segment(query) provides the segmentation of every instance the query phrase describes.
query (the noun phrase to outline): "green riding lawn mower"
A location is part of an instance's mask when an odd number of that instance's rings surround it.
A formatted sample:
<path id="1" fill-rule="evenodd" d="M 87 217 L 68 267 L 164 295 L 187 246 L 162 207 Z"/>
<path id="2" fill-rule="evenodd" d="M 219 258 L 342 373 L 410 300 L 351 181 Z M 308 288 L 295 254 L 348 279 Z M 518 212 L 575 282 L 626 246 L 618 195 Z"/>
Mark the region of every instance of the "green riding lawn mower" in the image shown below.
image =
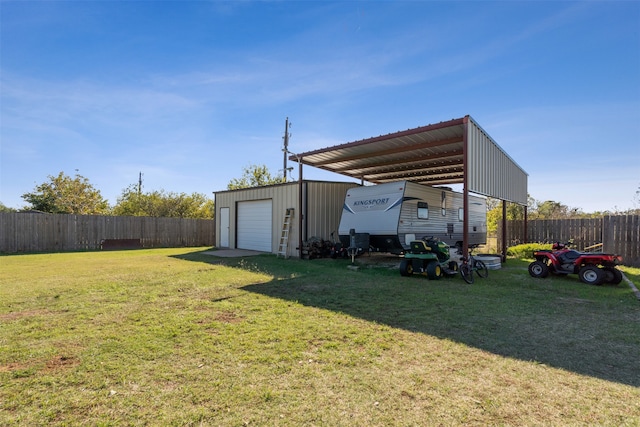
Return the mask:
<path id="1" fill-rule="evenodd" d="M 458 264 L 454 261 L 450 260 L 450 246 L 436 238 L 429 237 L 422 240 L 415 240 L 410 243 L 410 249 L 406 251 L 400 265 L 400 274 L 403 276 L 410 276 L 415 273 L 425 275 L 430 279 L 439 279 L 445 276 L 453 276 L 457 274 L 458 270 Z"/>

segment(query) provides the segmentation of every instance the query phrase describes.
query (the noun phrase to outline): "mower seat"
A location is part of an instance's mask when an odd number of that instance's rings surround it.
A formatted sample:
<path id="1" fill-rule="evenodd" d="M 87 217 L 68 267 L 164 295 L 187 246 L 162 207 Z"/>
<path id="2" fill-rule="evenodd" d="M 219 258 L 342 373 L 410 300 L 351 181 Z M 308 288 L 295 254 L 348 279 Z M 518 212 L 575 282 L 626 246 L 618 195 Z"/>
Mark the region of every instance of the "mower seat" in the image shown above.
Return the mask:
<path id="1" fill-rule="evenodd" d="M 411 252 L 415 254 L 424 254 L 432 252 L 431 251 L 431 247 L 427 246 L 425 241 L 421 240 L 415 240 L 417 241 L 412 241 L 410 244 Z"/>

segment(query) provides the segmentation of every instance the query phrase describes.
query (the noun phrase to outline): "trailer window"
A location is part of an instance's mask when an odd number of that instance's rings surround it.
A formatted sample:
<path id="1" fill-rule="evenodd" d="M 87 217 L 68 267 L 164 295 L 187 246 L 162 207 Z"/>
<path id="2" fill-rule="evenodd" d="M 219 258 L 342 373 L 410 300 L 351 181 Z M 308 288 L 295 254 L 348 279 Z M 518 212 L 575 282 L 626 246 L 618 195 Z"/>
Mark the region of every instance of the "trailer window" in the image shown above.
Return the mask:
<path id="1" fill-rule="evenodd" d="M 458 211 L 458 215 L 459 221 L 464 221 L 464 213 L 463 208 L 459 208 Z"/>
<path id="2" fill-rule="evenodd" d="M 418 202 L 417 209 L 417 217 L 420 219 L 428 219 L 429 213 L 428 208 L 428 204 L 425 202 Z"/>

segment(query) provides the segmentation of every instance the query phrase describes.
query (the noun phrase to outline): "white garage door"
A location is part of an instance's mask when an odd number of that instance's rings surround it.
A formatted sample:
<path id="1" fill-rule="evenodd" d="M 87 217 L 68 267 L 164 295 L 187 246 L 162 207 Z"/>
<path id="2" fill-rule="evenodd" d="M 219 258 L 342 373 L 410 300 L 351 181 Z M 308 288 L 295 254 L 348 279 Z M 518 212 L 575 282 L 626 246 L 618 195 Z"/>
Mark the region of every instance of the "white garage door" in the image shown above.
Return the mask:
<path id="1" fill-rule="evenodd" d="M 267 252 L 272 252 L 272 200 L 262 200 L 258 201 L 238 202 L 238 210 L 237 247 L 241 249 L 248 249 Z"/>

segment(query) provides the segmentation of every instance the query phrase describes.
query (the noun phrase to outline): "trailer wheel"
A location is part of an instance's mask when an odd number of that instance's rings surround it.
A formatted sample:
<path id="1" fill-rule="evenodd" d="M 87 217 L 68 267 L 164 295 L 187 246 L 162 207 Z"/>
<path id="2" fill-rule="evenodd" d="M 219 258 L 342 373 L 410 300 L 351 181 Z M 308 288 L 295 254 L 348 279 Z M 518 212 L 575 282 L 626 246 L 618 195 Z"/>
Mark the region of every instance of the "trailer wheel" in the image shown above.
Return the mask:
<path id="1" fill-rule="evenodd" d="M 595 285 L 601 285 L 605 278 L 605 272 L 596 266 L 592 265 L 586 265 L 580 269 L 578 274 L 580 279 L 583 283 Z"/>
<path id="2" fill-rule="evenodd" d="M 426 270 L 428 279 L 432 280 L 436 280 L 441 278 L 443 274 L 442 269 L 439 263 L 435 261 L 431 261 L 427 266 Z"/>
<path id="3" fill-rule="evenodd" d="M 536 278 L 544 278 L 548 276 L 549 272 L 549 268 L 544 262 L 540 261 L 535 261 L 529 264 L 528 269 L 530 276 Z"/>
<path id="4" fill-rule="evenodd" d="M 617 285 L 622 281 L 622 273 L 617 269 L 613 267 L 606 267 L 602 270 L 604 270 L 606 276 L 605 277 L 605 282 L 610 284 Z"/>
<path id="5" fill-rule="evenodd" d="M 458 271 L 458 266 L 457 262 L 453 261 L 450 261 L 448 264 L 449 269 L 453 271 Z"/>
<path id="6" fill-rule="evenodd" d="M 413 273 L 413 267 L 412 262 L 411 260 L 403 259 L 400 263 L 400 268 L 399 266 L 401 276 L 411 276 Z"/>

